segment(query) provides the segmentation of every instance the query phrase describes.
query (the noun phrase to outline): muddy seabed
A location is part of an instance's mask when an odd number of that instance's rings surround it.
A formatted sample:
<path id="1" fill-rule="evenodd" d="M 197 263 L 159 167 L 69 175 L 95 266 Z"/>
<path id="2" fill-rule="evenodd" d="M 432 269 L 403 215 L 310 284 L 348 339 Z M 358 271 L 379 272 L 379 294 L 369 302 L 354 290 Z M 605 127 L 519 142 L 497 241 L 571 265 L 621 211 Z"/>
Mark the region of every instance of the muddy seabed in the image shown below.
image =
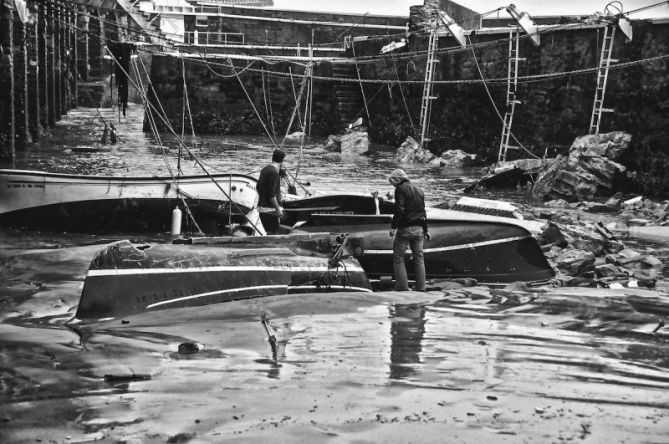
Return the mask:
<path id="1" fill-rule="evenodd" d="M 65 325 L 74 314 L 90 258 L 101 245 L 89 245 L 92 238 L 41 241 L 33 235 L 23 242 L 14 238 L 0 248 L 0 395 L 0 443 L 46 442 L 306 442 L 669 442 L 669 330 L 655 327 L 669 311 L 669 295 L 643 289 L 538 288 L 534 299 L 514 306 L 490 303 L 496 290 L 478 287 L 420 293 L 396 293 L 307 295 L 263 298 L 192 308 L 160 311 L 86 326 L 76 332 Z M 260 317 L 265 315 L 278 344 L 274 354 Z M 179 353 L 180 343 L 199 343 L 198 353 Z"/>

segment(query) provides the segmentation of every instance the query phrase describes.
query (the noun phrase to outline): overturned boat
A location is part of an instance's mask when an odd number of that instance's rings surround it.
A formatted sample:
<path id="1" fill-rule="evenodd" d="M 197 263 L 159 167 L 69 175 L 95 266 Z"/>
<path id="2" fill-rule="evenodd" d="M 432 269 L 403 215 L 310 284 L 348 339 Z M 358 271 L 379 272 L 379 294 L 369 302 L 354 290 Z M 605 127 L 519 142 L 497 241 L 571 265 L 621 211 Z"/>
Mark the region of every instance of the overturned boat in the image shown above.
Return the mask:
<path id="1" fill-rule="evenodd" d="M 170 230 L 173 210 L 178 206 L 183 209 L 183 224 L 188 227 L 194 219 L 201 230 L 208 233 L 220 233 L 225 225 L 246 222 L 257 203 L 256 178 L 239 174 L 222 174 L 170 177 L 122 177 L 94 176 L 0 169 L 0 225 L 11 228 L 45 229 L 59 231 L 95 233 L 152 231 L 157 232 Z"/>
<path id="2" fill-rule="evenodd" d="M 371 287 L 366 274 L 356 259 L 349 257 L 356 243 L 343 236 L 333 236 L 321 233 L 255 237 L 217 237 L 188 239 L 172 244 L 134 245 L 126 240 L 109 244 L 95 255 L 88 270 L 78 308 L 72 323 L 102 321 L 147 311 L 203 305 L 250 298 L 293 293 L 351 291 L 370 292 Z"/>
<path id="3" fill-rule="evenodd" d="M 462 210 L 473 207 L 482 200 L 468 199 L 456 210 L 427 208 L 427 218 L 432 239 L 424 243 L 424 255 L 427 279 L 473 278 L 483 283 L 501 283 L 517 281 L 540 282 L 549 280 L 555 276 L 555 272 L 546 259 L 534 236 L 540 232 L 542 223 L 509 217 L 513 212 L 501 205 L 498 209 L 485 209 L 486 215 Z M 375 195 L 347 196 L 330 195 L 296 200 L 284 204 L 289 215 L 302 221 L 295 223 L 295 230 L 307 232 L 347 232 L 352 237 L 363 239 L 364 254 L 359 257 L 360 263 L 372 280 L 393 275 L 392 258 L 392 239 L 388 236 L 394 204 Z M 412 278 L 413 268 L 411 256 L 407 250 L 407 270 Z"/>

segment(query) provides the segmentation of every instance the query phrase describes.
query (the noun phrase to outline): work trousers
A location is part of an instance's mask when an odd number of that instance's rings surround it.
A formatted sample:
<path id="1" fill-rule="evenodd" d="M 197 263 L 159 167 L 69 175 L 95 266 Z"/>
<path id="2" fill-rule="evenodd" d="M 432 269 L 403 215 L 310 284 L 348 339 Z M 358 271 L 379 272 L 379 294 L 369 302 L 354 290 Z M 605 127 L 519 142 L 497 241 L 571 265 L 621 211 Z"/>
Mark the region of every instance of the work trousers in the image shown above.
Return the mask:
<path id="1" fill-rule="evenodd" d="M 280 226 L 280 219 L 274 211 L 270 212 L 259 212 L 260 219 L 265 229 L 267 235 L 271 235 L 278 234 Z"/>
<path id="2" fill-rule="evenodd" d="M 412 254 L 414 266 L 415 291 L 425 291 L 425 270 L 423 249 L 424 241 L 422 227 L 418 226 L 411 226 L 398 229 L 396 233 L 393 245 L 393 267 L 395 279 L 395 290 L 400 291 L 406 291 L 409 289 L 408 284 L 408 280 L 405 262 L 406 251 L 410 247 Z"/>

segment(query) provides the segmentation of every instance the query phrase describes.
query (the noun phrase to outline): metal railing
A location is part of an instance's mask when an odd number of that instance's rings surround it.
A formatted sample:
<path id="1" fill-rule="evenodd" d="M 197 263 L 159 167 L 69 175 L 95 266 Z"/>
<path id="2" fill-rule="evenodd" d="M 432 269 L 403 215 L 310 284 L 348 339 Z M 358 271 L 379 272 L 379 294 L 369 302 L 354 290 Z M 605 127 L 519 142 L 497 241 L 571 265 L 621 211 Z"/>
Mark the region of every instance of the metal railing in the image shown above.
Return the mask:
<path id="1" fill-rule="evenodd" d="M 196 45 L 244 45 L 245 42 L 243 33 L 217 32 L 185 31 L 184 34 L 184 43 Z"/>

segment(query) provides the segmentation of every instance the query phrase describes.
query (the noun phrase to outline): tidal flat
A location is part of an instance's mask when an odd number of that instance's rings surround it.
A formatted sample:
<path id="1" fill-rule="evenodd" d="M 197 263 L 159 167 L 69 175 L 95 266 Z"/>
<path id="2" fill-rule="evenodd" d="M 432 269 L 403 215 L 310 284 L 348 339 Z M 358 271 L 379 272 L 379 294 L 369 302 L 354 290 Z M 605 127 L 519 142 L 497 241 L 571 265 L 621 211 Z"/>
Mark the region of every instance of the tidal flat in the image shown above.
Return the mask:
<path id="1" fill-rule="evenodd" d="M 66 324 L 74 315 L 90 258 L 101 245 L 84 238 L 32 239 L 33 248 L 5 241 L 1 252 L 0 293 L 0 391 L 0 441 L 10 443 L 47 442 L 400 442 L 665 442 L 669 426 L 669 375 L 669 331 L 657 325 L 669 312 L 669 295 L 646 289 L 535 288 L 516 304 L 500 303 L 504 290 L 480 286 L 407 293 L 392 292 L 295 295 L 252 299 L 198 307 L 156 311 L 72 328 Z M 277 345 L 274 349 L 261 320 L 265 316 Z"/>
<path id="2" fill-rule="evenodd" d="M 519 292 L 482 286 L 432 285 L 438 289 L 425 293 L 353 293 L 298 295 L 261 298 L 197 307 L 157 311 L 72 328 L 67 322 L 74 316 L 90 261 L 104 244 L 123 238 L 140 241 L 169 241 L 165 234 L 120 234 L 104 236 L 12 231 L 0 233 L 0 443 L 124 442 L 129 443 L 269 442 L 666 442 L 669 435 L 669 328 L 661 324 L 669 313 L 669 295 L 662 289 L 620 288 L 537 287 Z M 14 168 L 73 173 L 127 175 L 166 174 L 165 160 L 173 163 L 178 152 L 173 146 L 165 148 L 141 131 L 142 108 L 132 104 L 125 122 L 117 123 L 119 142 L 113 147 L 99 143 L 102 126 L 94 110 L 77 108 L 56 126 L 50 141 L 21 153 Z M 288 167 L 302 166 L 300 176 L 315 191 L 389 192 L 385 175 L 397 166 L 389 151 L 380 150 L 371 156 L 344 158 L 321 152 L 314 141 L 300 158 L 298 146 L 289 147 Z M 212 171 L 258 172 L 268 161 L 272 148 L 264 140 L 200 137 L 199 154 Z M 411 165 L 406 170 L 424 189 L 431 205 L 452 199 L 481 172 Z M 522 204 L 527 201 L 525 189 L 480 195 Z M 654 245 L 658 257 L 666 258 L 667 245 Z M 193 162 L 182 159 L 185 172 L 196 172 Z M 115 109 L 100 110 L 107 120 L 116 118 Z"/>

